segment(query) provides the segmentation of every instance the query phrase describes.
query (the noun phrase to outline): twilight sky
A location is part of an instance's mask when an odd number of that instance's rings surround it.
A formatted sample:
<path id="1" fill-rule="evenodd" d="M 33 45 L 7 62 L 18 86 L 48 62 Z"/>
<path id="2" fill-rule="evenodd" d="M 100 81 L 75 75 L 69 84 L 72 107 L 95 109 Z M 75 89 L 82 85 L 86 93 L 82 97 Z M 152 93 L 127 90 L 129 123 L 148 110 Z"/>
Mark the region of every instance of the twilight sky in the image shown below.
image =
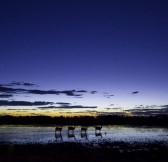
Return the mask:
<path id="1" fill-rule="evenodd" d="M 83 114 L 87 115 L 106 114 L 114 112 L 118 113 L 147 114 L 168 113 L 168 11 L 168 0 L 14 0 L 0 0 L 0 114 L 21 115 L 31 114 L 32 115 L 65 115 L 69 114 L 74 115 Z"/>

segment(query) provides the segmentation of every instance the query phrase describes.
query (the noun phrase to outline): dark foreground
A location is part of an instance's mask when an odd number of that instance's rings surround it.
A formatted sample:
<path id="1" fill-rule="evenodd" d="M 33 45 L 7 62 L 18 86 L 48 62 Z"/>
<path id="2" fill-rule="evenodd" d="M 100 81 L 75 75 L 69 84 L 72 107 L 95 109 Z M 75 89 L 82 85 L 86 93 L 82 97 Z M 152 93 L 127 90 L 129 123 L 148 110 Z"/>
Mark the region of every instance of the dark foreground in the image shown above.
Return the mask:
<path id="1" fill-rule="evenodd" d="M 157 162 L 168 162 L 168 147 L 161 143 L 146 143 L 142 144 L 138 143 L 133 144 L 121 142 L 115 142 L 113 143 L 104 143 L 98 144 L 96 148 L 94 144 L 87 144 L 83 145 L 80 143 L 59 143 L 42 145 L 42 144 L 15 145 L 9 144 L 0 144 L 0 162 L 18 162 L 22 161 L 29 162 L 38 162 L 36 161 L 44 162 L 42 161 L 51 162 L 56 162 L 54 161 L 61 162 L 66 161 L 71 162 L 69 161 L 78 162 L 94 162 L 92 161 L 99 162 L 128 162 L 126 161 L 133 162 L 148 161 Z"/>

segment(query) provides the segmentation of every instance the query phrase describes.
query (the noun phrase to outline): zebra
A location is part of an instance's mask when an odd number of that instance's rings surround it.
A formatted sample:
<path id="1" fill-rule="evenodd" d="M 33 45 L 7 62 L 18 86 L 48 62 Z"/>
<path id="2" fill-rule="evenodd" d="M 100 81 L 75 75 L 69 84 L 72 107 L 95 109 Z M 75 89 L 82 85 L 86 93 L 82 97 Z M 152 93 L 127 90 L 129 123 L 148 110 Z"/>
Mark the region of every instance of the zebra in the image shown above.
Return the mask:
<path id="1" fill-rule="evenodd" d="M 95 126 L 95 130 L 96 132 L 99 131 L 100 132 L 102 128 L 102 124 L 101 126 Z"/>
<path id="2" fill-rule="evenodd" d="M 87 127 L 82 126 L 81 128 L 81 132 L 85 132 L 86 134 L 87 130 Z"/>
<path id="3" fill-rule="evenodd" d="M 87 132 L 81 132 L 81 138 L 88 140 L 88 136 Z"/>
<path id="4" fill-rule="evenodd" d="M 60 132 L 60 134 L 63 128 L 59 126 L 58 125 L 55 129 L 55 132 Z"/>
<path id="5" fill-rule="evenodd" d="M 68 129 L 68 133 L 70 131 L 74 132 L 75 128 L 75 126 L 69 126 Z"/>

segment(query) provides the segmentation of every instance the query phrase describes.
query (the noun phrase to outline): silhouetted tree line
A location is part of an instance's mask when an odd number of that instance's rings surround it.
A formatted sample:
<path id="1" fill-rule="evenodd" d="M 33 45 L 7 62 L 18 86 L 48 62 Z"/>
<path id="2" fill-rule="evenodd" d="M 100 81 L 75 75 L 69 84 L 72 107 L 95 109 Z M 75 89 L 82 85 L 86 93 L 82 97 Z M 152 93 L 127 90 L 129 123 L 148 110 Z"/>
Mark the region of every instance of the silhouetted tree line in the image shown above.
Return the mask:
<path id="1" fill-rule="evenodd" d="M 162 126 L 168 126 L 168 116 L 166 115 L 155 116 L 143 117 L 144 116 L 140 117 L 135 116 L 131 117 L 127 116 L 122 116 L 111 115 L 107 116 L 101 116 L 93 117 L 89 116 L 71 117 L 62 117 L 64 116 L 59 117 L 39 116 L 21 116 L 17 117 L 11 116 L 0 116 L 0 124 L 22 124 L 26 125 L 28 124 L 32 124 L 37 125 L 35 124 L 44 125 L 49 125 L 47 124 L 56 125 L 101 125 L 139 125 Z"/>

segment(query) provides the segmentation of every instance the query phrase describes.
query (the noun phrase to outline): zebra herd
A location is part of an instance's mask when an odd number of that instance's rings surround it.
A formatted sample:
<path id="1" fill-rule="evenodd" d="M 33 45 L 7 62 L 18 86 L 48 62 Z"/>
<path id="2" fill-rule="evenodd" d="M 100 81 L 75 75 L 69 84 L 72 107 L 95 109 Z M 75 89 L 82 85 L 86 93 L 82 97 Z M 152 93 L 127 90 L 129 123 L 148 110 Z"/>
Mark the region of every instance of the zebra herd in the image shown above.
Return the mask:
<path id="1" fill-rule="evenodd" d="M 55 132 L 60 132 L 60 134 L 63 128 L 62 126 L 58 126 L 55 128 Z M 74 126 L 68 126 L 68 132 L 72 131 L 73 133 L 76 127 Z M 102 124 L 101 126 L 95 126 L 95 130 L 96 132 L 99 131 L 100 132 L 102 128 Z M 81 128 L 81 132 L 87 132 L 88 127 L 86 127 L 82 126 Z"/>

